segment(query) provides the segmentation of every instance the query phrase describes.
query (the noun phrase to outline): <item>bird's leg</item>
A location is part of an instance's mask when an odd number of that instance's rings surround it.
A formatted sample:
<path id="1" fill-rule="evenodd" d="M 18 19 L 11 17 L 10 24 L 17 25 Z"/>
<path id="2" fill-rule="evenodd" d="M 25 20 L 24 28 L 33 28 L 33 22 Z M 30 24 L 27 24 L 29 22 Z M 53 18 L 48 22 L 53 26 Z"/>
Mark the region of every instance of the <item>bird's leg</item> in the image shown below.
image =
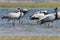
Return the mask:
<path id="1" fill-rule="evenodd" d="M 13 25 L 14 27 L 15 25 L 15 20 L 14 18 Z"/>
<path id="2" fill-rule="evenodd" d="M 37 24 L 39 24 L 39 21 L 37 19 Z"/>
<path id="3" fill-rule="evenodd" d="M 9 23 L 10 19 L 9 20 L 8 18 L 7 23 Z"/>
<path id="4" fill-rule="evenodd" d="M 39 21 L 40 25 L 44 24 L 44 22 L 40 21 L 40 23 Z"/>
<path id="5" fill-rule="evenodd" d="M 20 18 L 19 20 L 19 25 L 20 23 Z"/>
<path id="6" fill-rule="evenodd" d="M 49 23 L 48 26 L 49 28 Z"/>
<path id="7" fill-rule="evenodd" d="M 46 23 L 44 23 L 44 24 L 46 28 Z"/>
<path id="8" fill-rule="evenodd" d="M 41 21 L 37 20 L 37 24 L 41 25 Z"/>
<path id="9" fill-rule="evenodd" d="M 50 26 L 53 27 L 53 24 Z M 54 22 L 53 20 L 52 23 Z"/>
<path id="10" fill-rule="evenodd" d="M 21 19 L 21 23 L 23 26 L 23 16 Z"/>
<path id="11" fill-rule="evenodd" d="M 48 26 L 49 27 L 51 26 L 49 25 L 50 23 L 49 21 Z"/>

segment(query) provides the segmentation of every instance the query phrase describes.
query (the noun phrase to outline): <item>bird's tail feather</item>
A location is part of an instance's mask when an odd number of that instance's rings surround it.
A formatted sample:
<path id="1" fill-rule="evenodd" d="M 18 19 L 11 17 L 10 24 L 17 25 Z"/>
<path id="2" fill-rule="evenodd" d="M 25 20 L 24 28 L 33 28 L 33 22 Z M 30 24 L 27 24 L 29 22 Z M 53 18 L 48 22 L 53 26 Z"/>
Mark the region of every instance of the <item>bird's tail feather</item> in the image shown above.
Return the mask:
<path id="1" fill-rule="evenodd" d="M 9 17 L 6 16 L 4 16 L 0 19 L 5 19 Z"/>
<path id="2" fill-rule="evenodd" d="M 2 19 L 6 18 L 4 17 L 0 18 Z"/>

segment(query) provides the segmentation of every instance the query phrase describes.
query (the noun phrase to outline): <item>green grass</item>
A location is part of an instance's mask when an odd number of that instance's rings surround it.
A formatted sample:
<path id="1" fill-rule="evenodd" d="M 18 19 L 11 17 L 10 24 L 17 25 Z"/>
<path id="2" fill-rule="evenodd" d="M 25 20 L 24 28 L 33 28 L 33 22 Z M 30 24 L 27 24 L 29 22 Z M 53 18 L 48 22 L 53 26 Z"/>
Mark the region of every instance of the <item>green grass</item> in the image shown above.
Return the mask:
<path id="1" fill-rule="evenodd" d="M 60 3 L 56 3 L 48 2 L 50 3 L 45 3 L 33 2 L 22 2 L 20 3 L 0 3 L 0 8 L 16 8 L 18 6 L 24 8 L 48 8 L 59 7 L 60 9 Z"/>

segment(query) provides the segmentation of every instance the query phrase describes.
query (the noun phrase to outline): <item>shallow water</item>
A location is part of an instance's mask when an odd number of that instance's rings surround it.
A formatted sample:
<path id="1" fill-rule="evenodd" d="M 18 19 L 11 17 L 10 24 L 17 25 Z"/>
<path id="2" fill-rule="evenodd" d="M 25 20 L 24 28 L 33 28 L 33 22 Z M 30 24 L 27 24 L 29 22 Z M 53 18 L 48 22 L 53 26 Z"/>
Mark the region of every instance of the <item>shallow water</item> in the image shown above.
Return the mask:
<path id="1" fill-rule="evenodd" d="M 18 25 L 18 20 L 16 20 L 16 25 L 14 26 L 12 26 L 12 20 L 8 23 L 7 24 L 7 20 L 2 20 L 0 19 L 0 36 L 60 36 L 60 21 L 54 21 L 53 24 L 52 22 L 48 28 L 47 24 L 46 27 L 43 23 L 43 25 L 39 25 L 35 22 L 37 22 L 37 20 L 31 20 L 29 19 L 30 15 L 31 15 L 36 12 L 42 10 L 48 10 L 49 13 L 51 13 L 55 11 L 53 9 L 49 9 L 39 8 L 29 8 L 28 7 L 29 11 L 25 16 L 23 19 L 23 25 L 19 24 Z M 5 14 L 11 12 L 18 10 L 14 8 L 0 8 L 0 18 Z M 59 8 L 59 10 L 60 10 L 60 9 Z M 52 25 L 53 25 L 53 26 L 52 27 Z"/>

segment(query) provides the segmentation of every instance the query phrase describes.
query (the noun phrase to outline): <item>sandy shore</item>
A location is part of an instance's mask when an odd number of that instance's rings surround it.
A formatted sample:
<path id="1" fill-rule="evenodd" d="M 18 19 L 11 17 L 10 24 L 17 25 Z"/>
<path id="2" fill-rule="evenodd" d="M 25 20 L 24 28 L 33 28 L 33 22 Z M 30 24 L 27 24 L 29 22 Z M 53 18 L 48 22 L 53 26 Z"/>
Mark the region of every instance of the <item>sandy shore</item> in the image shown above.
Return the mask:
<path id="1" fill-rule="evenodd" d="M 60 40 L 60 37 L 56 36 L 0 36 L 0 40 Z"/>

